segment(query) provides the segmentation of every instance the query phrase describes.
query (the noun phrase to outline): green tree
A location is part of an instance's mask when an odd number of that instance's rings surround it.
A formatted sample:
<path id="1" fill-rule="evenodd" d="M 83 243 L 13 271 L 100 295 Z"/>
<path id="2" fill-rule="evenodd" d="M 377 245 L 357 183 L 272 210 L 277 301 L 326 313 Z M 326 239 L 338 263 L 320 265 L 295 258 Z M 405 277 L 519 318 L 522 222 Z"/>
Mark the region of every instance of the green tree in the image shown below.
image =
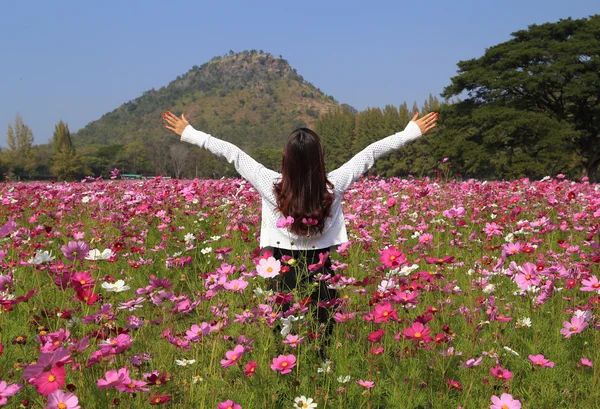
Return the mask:
<path id="1" fill-rule="evenodd" d="M 461 142 L 449 145 L 462 159 L 468 171 L 498 172 L 497 177 L 514 177 L 524 174 L 541 174 L 556 169 L 556 162 L 579 168 L 579 173 L 587 176 L 593 181 L 598 180 L 600 161 L 600 29 L 600 14 L 587 18 L 574 20 L 570 18 L 551 23 L 530 26 L 526 29 L 512 33 L 512 39 L 487 49 L 483 57 L 458 62 L 458 73 L 441 95 L 446 98 L 466 94 L 467 98 L 457 104 L 451 105 L 441 119 L 457 116 L 443 124 L 444 135 L 461 136 Z M 540 162 L 548 165 L 542 173 Z M 466 156 L 480 153 L 479 159 Z M 522 155 L 533 155 L 529 160 L 523 159 Z M 492 152 L 498 152 L 498 158 L 491 157 Z M 574 150 L 578 156 L 569 155 Z M 521 155 L 522 161 L 513 155 Z"/>
<path id="2" fill-rule="evenodd" d="M 8 126 L 7 137 L 7 141 L 9 148 L 6 155 L 7 163 L 11 173 L 15 175 L 18 179 L 25 178 L 30 178 L 35 176 L 36 162 L 31 150 L 34 138 L 31 130 L 28 126 L 24 124 L 23 119 L 20 114 L 17 113 L 14 124 Z"/>
<path id="3" fill-rule="evenodd" d="M 77 154 L 72 142 L 68 125 L 61 120 L 56 126 L 51 143 L 54 151 L 51 169 L 55 176 L 60 180 L 72 180 L 84 176 L 88 171 L 81 157 Z"/>
<path id="4" fill-rule="evenodd" d="M 333 170 L 342 165 L 351 158 L 352 152 L 349 148 L 352 143 L 355 125 L 355 115 L 349 107 L 335 108 L 321 115 L 316 122 L 314 127 L 315 131 L 320 137 L 322 141 L 325 155 L 325 163 L 328 171 Z"/>

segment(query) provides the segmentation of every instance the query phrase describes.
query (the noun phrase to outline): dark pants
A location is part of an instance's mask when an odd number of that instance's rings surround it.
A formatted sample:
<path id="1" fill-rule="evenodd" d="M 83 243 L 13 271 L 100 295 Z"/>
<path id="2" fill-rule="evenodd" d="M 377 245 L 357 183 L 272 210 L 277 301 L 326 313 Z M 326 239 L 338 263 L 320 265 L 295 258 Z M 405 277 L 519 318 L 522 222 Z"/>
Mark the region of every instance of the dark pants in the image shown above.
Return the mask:
<path id="1" fill-rule="evenodd" d="M 331 269 L 331 261 L 329 256 L 324 264 L 319 270 L 312 272 L 308 271 L 308 265 L 319 263 L 319 253 L 324 253 L 331 250 L 329 248 L 309 250 L 292 250 L 270 247 L 264 249 L 269 250 L 273 253 L 273 257 L 278 260 L 285 255 L 293 257 L 296 261 L 296 264 L 292 265 L 288 271 L 275 277 L 271 284 L 271 289 L 281 293 L 287 293 L 293 291 L 298 285 L 302 288 L 307 288 L 309 283 L 319 283 L 314 288 L 310 296 L 312 300 L 311 307 L 316 313 L 319 322 L 324 328 L 325 335 L 331 335 L 332 329 L 331 308 L 319 307 L 318 303 L 333 300 L 339 297 L 338 291 L 327 288 L 326 281 L 320 281 L 315 279 L 315 275 L 321 274 L 325 275 L 329 274 L 333 277 L 334 273 Z M 291 303 L 282 304 L 282 311 L 285 312 L 291 307 Z M 282 263 L 282 266 L 287 265 Z"/>

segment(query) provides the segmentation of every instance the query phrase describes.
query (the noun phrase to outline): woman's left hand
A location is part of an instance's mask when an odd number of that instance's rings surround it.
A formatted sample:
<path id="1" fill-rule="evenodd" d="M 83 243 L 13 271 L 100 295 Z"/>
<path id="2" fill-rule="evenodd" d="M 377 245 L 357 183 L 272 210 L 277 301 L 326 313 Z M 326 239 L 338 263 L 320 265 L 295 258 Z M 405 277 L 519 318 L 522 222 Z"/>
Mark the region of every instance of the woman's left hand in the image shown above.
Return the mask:
<path id="1" fill-rule="evenodd" d="M 184 130 L 189 124 L 183 113 L 181 116 L 181 118 L 179 118 L 168 111 L 163 113 L 164 127 L 169 130 L 180 136 L 181 136 Z"/>
<path id="2" fill-rule="evenodd" d="M 437 125 L 438 113 L 432 112 L 420 118 L 417 111 L 411 121 L 415 122 L 419 126 L 422 136 Z"/>

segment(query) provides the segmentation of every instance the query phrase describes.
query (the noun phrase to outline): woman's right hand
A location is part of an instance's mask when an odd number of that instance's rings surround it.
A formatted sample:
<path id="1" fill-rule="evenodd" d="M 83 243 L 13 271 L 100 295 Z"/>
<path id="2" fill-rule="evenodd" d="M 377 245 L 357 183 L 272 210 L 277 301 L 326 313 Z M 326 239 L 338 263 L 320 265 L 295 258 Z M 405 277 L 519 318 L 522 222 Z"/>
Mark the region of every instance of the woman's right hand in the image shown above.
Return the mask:
<path id="1" fill-rule="evenodd" d="M 189 124 L 183 113 L 181 116 L 181 118 L 179 118 L 168 111 L 162 114 L 164 122 L 164 127 L 169 130 L 180 136 L 181 136 L 184 130 Z"/>
<path id="2" fill-rule="evenodd" d="M 419 126 L 422 136 L 431 129 L 437 125 L 438 114 L 434 112 L 428 114 L 419 119 L 418 118 L 419 114 L 417 111 L 411 121 L 415 122 Z"/>

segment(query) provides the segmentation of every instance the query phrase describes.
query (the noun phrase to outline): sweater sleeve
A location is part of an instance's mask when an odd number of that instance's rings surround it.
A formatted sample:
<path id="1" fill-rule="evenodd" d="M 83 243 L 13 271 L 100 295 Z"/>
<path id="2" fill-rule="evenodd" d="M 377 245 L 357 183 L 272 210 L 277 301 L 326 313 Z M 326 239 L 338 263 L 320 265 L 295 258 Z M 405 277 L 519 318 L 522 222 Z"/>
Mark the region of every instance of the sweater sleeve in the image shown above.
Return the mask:
<path id="1" fill-rule="evenodd" d="M 336 190 L 342 193 L 365 172 L 372 167 L 377 159 L 384 155 L 400 148 L 406 143 L 418 138 L 422 135 L 420 129 L 416 123 L 411 120 L 404 130 L 373 143 L 368 146 L 339 168 L 328 174 L 329 180 L 333 183 Z"/>
<path id="2" fill-rule="evenodd" d="M 233 164 L 238 173 L 245 179 L 253 185 L 262 196 L 270 197 L 272 194 L 274 180 L 279 174 L 267 168 L 252 158 L 236 146 L 226 141 L 221 140 L 201 131 L 196 130 L 191 125 L 187 125 L 181 136 L 181 141 L 194 144 L 206 149 L 212 153 L 220 157 L 224 157 L 228 162 Z"/>

